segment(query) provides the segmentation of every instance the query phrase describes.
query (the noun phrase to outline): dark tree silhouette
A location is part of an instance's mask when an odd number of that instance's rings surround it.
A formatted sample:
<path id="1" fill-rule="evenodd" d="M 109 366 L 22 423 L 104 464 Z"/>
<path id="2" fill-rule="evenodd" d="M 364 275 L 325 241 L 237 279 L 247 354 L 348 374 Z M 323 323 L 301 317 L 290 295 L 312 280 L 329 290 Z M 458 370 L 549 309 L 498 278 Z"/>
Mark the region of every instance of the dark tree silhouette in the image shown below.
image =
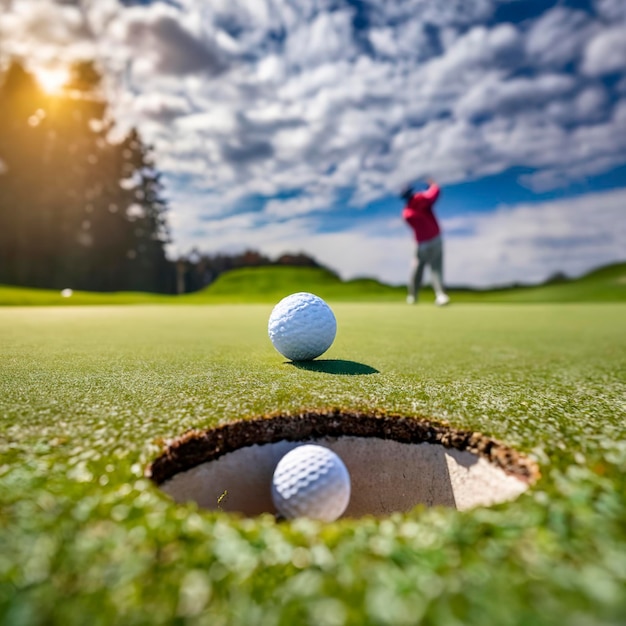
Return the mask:
<path id="1" fill-rule="evenodd" d="M 29 255 L 33 236 L 48 225 L 49 216 L 41 210 L 41 180 L 48 155 L 44 151 L 46 132 L 42 124 L 45 114 L 45 98 L 33 77 L 25 71 L 21 65 L 14 63 L 7 70 L 0 92 L 0 275 L 5 281 L 23 284 L 34 277 L 39 261 L 45 259 L 49 251 L 43 247 L 38 250 L 38 258 Z M 32 219 L 24 208 L 27 201 L 37 213 L 37 221 Z M 38 228 L 34 229 L 33 224 L 38 221 Z"/>
<path id="2" fill-rule="evenodd" d="M 77 64 L 63 92 L 56 95 L 46 95 L 20 63 L 14 62 L 7 71 L 0 87 L 0 282 L 41 287 L 101 290 L 122 290 L 171 291 L 174 287 L 174 266 L 166 260 L 164 247 L 167 240 L 165 214 L 167 209 L 159 174 L 151 157 L 151 152 L 134 129 L 121 141 L 113 143 L 109 139 L 113 124 L 100 89 L 100 75 L 91 62 Z"/>

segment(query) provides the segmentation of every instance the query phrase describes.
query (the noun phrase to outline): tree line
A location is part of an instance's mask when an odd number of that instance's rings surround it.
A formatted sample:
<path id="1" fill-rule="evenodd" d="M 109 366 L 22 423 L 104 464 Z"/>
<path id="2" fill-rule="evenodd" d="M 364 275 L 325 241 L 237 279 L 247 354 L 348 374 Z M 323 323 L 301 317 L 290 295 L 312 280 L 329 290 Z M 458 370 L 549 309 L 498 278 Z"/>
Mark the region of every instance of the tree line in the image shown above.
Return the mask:
<path id="1" fill-rule="evenodd" d="M 247 250 L 239 254 L 219 254 L 213 255 L 203 254 L 194 249 L 188 256 L 179 258 L 175 263 L 177 280 L 176 293 L 181 293 L 197 291 L 211 284 L 222 273 L 234 269 L 245 267 L 255 267 L 273 265 L 282 265 L 316 267 L 324 267 L 313 258 L 303 253 L 292 254 L 288 253 L 280 255 L 275 260 L 254 250 Z"/>
<path id="2" fill-rule="evenodd" d="M 20 61 L 13 61 L 0 78 L 0 283 L 54 289 L 68 288 L 97 291 L 135 290 L 165 293 L 179 293 L 197 290 L 209 284 L 225 271 L 243 266 L 279 263 L 319 265 L 307 255 L 284 255 L 275 261 L 253 251 L 230 255 L 210 255 L 197 252 L 169 261 L 165 248 L 170 241 L 166 216 L 168 208 L 160 173 L 156 166 L 152 151 L 135 128 L 116 140 L 111 139 L 115 126 L 101 88 L 102 78 L 92 62 L 77 63 L 72 67 L 69 80 L 61 91 L 50 95 L 44 91 L 33 74 Z"/>
<path id="3" fill-rule="evenodd" d="M 100 94 L 101 77 L 90 62 L 75 64 L 63 92 L 48 95 L 21 63 L 13 62 L 4 74 L 0 94 L 0 282 L 37 287 L 87 289 L 102 291 L 134 289 L 161 292 L 171 291 L 172 271 L 164 253 L 168 235 L 165 218 L 166 205 L 159 173 L 152 162 L 151 151 L 134 129 L 116 143 L 109 139 L 114 125 L 108 114 L 106 101 Z"/>

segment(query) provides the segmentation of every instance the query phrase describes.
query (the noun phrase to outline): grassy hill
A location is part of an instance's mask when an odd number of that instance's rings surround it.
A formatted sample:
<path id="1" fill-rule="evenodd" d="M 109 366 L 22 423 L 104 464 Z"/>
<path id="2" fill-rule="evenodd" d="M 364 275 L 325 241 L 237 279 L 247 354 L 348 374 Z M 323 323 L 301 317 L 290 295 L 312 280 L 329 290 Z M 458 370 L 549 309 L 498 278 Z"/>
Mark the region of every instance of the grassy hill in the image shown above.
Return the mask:
<path id="1" fill-rule="evenodd" d="M 362 302 L 404 302 L 406 291 L 404 287 L 383 284 L 373 279 L 364 278 L 344 281 L 327 269 L 289 266 L 266 266 L 237 269 L 224 273 L 210 286 L 196 293 L 177 296 L 130 292 L 108 293 L 76 292 L 69 298 L 63 298 L 59 291 L 6 286 L 0 286 L 0 305 L 79 305 L 132 304 L 183 304 L 270 303 L 296 291 L 310 291 L 329 301 Z M 626 302 L 626 262 L 597 269 L 580 278 L 534 286 L 513 287 L 487 290 L 454 289 L 450 292 L 454 303 L 547 303 L 570 302 Z M 432 302 L 434 298 L 431 288 L 423 289 L 422 302 Z"/>
<path id="2" fill-rule="evenodd" d="M 626 300 L 626 263 L 619 263 L 599 268 L 579 278 L 551 284 L 493 290 L 464 294 L 470 301 L 473 295 L 484 302 L 608 302 L 615 301 L 622 302 Z"/>
<path id="3" fill-rule="evenodd" d="M 373 279 L 357 279 L 343 282 L 335 273 L 323 268 L 276 266 L 244 268 L 224 273 L 211 285 L 202 291 L 184 297 L 189 300 L 222 300 L 230 302 L 273 302 L 291 293 L 302 291 L 309 291 L 325 299 L 339 301 L 394 301 L 404 297 L 406 290 L 402 287 L 393 287 L 381 283 Z"/>

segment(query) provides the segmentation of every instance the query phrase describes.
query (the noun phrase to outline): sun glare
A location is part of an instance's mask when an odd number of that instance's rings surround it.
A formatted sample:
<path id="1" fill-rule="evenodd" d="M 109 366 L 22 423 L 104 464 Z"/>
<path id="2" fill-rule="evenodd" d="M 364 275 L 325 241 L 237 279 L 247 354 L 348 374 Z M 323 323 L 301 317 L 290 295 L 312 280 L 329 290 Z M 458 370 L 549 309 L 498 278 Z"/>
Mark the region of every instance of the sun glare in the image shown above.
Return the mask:
<path id="1" fill-rule="evenodd" d="M 41 68 L 35 71 L 37 80 L 46 93 L 53 94 L 59 92 L 67 81 L 68 79 L 68 75 L 67 70 L 55 68 Z"/>

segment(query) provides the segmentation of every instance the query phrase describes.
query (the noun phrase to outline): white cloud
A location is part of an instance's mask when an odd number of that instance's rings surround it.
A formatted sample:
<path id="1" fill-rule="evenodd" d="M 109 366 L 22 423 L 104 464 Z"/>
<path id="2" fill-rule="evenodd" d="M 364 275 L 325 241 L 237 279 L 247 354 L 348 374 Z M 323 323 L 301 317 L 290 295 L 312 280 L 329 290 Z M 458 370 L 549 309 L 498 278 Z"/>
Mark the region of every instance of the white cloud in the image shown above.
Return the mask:
<path id="1" fill-rule="evenodd" d="M 454 283 L 492 285 L 516 281 L 533 282 L 544 280 L 559 270 L 571 275 L 578 275 L 595 266 L 626 258 L 626 189 L 537 204 L 527 204 L 500 208 L 492 214 L 469 215 L 444 221 L 446 232 L 446 261 L 448 281 Z"/>
<path id="2" fill-rule="evenodd" d="M 481 76 L 486 72 L 498 70 L 502 72 L 508 67 L 518 64 L 522 41 L 519 31 L 512 24 L 502 24 L 489 29 L 483 26 L 476 26 L 454 41 L 441 55 L 434 58 L 426 64 L 423 71 L 418 67 L 413 79 L 417 93 L 423 92 L 430 95 L 438 94 L 454 98 L 458 97 Z"/>
<path id="3" fill-rule="evenodd" d="M 609 106 L 609 98 L 606 89 L 600 85 L 594 85 L 585 88 L 576 95 L 573 99 L 565 98 L 549 102 L 545 109 L 545 113 L 550 120 L 553 120 L 561 124 L 574 124 L 595 123 L 605 119 Z"/>
<path id="4" fill-rule="evenodd" d="M 273 218 L 286 218 L 301 215 L 306 215 L 314 211 L 330 211 L 335 203 L 335 198 L 329 194 L 321 194 L 317 195 L 307 195 L 289 199 L 281 200 L 271 200 L 265 205 L 264 215 Z"/>
<path id="5" fill-rule="evenodd" d="M 156 92 L 139 94 L 135 99 L 132 104 L 134 110 L 140 118 L 151 118 L 159 122 L 170 122 L 178 117 L 187 116 L 186 120 L 193 119 L 190 103 L 187 98 L 172 94 Z"/>
<path id="6" fill-rule="evenodd" d="M 66 62 L 78 56 L 93 55 L 95 51 L 92 34 L 81 11 L 78 7 L 58 3 L 53 0 L 42 0 L 37 3 L 22 0 L 11 4 L 0 15 L 0 57 L 13 56 L 25 59 L 34 65 L 49 64 L 56 61 Z"/>
<path id="7" fill-rule="evenodd" d="M 353 57 L 356 52 L 353 42 L 352 25 L 352 17 L 349 11 L 343 10 L 330 13 L 320 13 L 310 22 L 302 23 L 290 33 L 287 39 L 285 49 L 286 58 L 290 65 L 298 67 L 311 67 L 334 61 Z"/>
<path id="8" fill-rule="evenodd" d="M 455 111 L 460 116 L 464 118 L 470 118 L 486 114 L 508 115 L 512 113 L 542 106 L 547 103 L 567 97 L 575 91 L 576 82 L 573 77 L 555 74 L 546 74 L 535 79 L 523 78 L 515 78 L 504 81 L 495 74 L 488 75 L 472 89 L 459 99 Z"/>
<path id="9" fill-rule="evenodd" d="M 594 4 L 596 9 L 601 16 L 607 20 L 614 22 L 619 21 L 626 22 L 626 4 L 621 0 L 595 0 Z"/>
<path id="10" fill-rule="evenodd" d="M 133 58 L 133 67 L 138 78 L 142 79 L 161 74 L 179 76 L 192 73 L 203 73 L 209 76 L 216 75 L 225 70 L 229 62 L 227 52 L 219 44 L 226 41 L 227 37 L 217 38 L 217 29 L 202 21 L 197 11 L 183 12 L 162 3 L 156 3 L 145 7 L 132 7 L 121 13 L 111 25 L 109 31 L 117 44 L 126 48 L 129 59 Z"/>
<path id="11" fill-rule="evenodd" d="M 390 2 L 382 3 L 376 0 L 366 0 L 364 3 L 370 11 L 370 17 L 374 24 L 395 24 L 415 18 L 420 22 L 440 26 L 448 26 L 459 27 L 485 20 L 491 17 L 498 4 L 505 3 L 510 0 L 448 0 L 444 3 L 439 0 L 402 0 L 398 2 Z"/>
<path id="12" fill-rule="evenodd" d="M 626 24 L 622 24 L 598 33 L 587 45 L 583 62 L 583 70 L 588 74 L 595 76 L 599 76 L 615 72 L 624 72 L 626 67 Z"/>
<path id="13" fill-rule="evenodd" d="M 600 123 L 579 126 L 567 133 L 553 124 L 544 126 L 544 137 L 529 138 L 529 149 L 536 150 L 533 164 L 538 167 L 539 171 L 522 179 L 532 188 L 538 191 L 544 191 L 566 184 L 572 180 L 584 180 L 586 177 L 608 171 L 626 162 L 626 100 L 614 106 L 611 117 Z M 551 151 L 555 149 L 562 150 L 559 161 Z M 554 139 L 552 135 L 561 135 L 560 140 Z M 544 144 L 544 151 L 542 155 L 542 140 Z"/>
<path id="14" fill-rule="evenodd" d="M 301 4 L 278 0 L 249 0 L 206 2 L 186 0 L 178 7 L 161 3 L 126 8 L 111 0 L 84 2 L 81 9 L 58 2 L 23 0 L 0 19 L 5 39 L 0 48 L 7 54 L 27 40 L 32 49 L 52 50 L 73 40 L 98 49 L 102 63 L 123 79 L 115 98 L 116 117 L 140 128 L 147 140 L 158 148 L 157 162 L 172 174 L 187 172 L 194 176 L 190 184 L 226 195 L 236 180 L 239 199 L 262 190 L 269 194 L 293 188 L 292 180 L 306 188 L 322 181 L 329 192 L 355 184 L 353 202 L 357 206 L 395 192 L 407 177 L 431 172 L 447 183 L 503 170 L 513 165 L 543 167 L 567 179 L 570 168 L 559 164 L 568 151 L 572 125 L 606 122 L 609 98 L 600 85 L 583 83 L 573 76 L 545 70 L 519 77 L 515 72 L 534 63 L 538 69 L 556 67 L 576 59 L 586 45 L 585 67 L 593 73 L 616 63 L 609 54 L 598 61 L 598 48 L 612 32 L 579 11 L 557 7 L 521 29 L 511 24 L 483 26 L 499 3 L 495 0 L 460 1 L 410 0 L 394 3 L 364 2 L 371 29 L 360 34 L 385 56 L 369 56 L 352 24 L 356 9 L 327 0 Z M 493 115 L 494 121 L 481 127 L 461 122 Z M 171 189 L 173 203 L 183 190 Z M 527 138 L 540 139 L 534 150 Z M 40 27 L 41 14 L 50 27 Z M 620 147 L 612 160 L 623 158 Z M 539 172 L 545 180 L 558 180 Z"/>
<path id="15" fill-rule="evenodd" d="M 547 12 L 533 23 L 525 39 L 525 47 L 532 62 L 551 68 L 561 68 L 567 64 L 578 60 L 586 43 L 595 31 L 599 31 L 599 25 L 589 19 L 585 12 L 572 10 L 559 6 Z"/>

